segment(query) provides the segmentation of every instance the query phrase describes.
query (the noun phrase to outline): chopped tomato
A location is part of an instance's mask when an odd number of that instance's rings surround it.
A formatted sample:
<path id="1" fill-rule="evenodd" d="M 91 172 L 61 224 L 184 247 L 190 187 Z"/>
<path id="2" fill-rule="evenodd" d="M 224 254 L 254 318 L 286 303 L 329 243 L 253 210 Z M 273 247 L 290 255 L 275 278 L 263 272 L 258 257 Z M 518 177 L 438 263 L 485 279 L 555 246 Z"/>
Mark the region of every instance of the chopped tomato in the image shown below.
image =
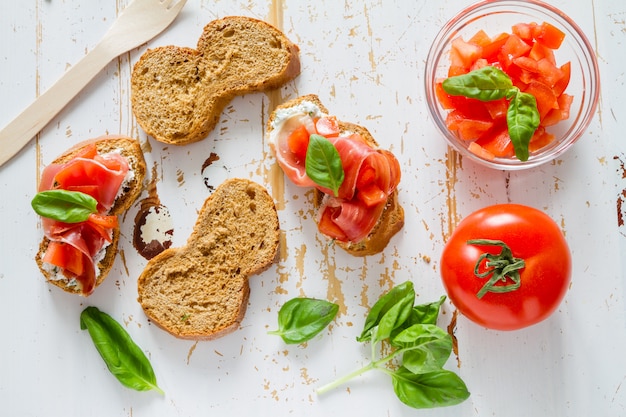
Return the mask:
<path id="1" fill-rule="evenodd" d="M 553 134 L 546 132 L 545 128 L 541 126 L 535 132 L 529 143 L 529 151 L 532 152 L 536 151 L 546 146 L 555 140 L 555 136 Z"/>
<path id="2" fill-rule="evenodd" d="M 557 98 L 551 88 L 547 85 L 541 82 L 537 81 L 531 81 L 525 91 L 526 93 L 531 94 L 535 97 L 537 104 L 537 108 L 542 119 L 546 114 L 552 109 L 558 108 L 558 103 Z"/>
<path id="3" fill-rule="evenodd" d="M 492 41 L 490 37 L 485 31 L 481 29 L 473 36 L 468 40 L 468 43 L 476 45 L 483 47 L 490 44 Z"/>
<path id="4" fill-rule="evenodd" d="M 512 26 L 512 33 L 516 35 L 528 43 L 532 45 L 534 33 L 537 24 L 533 22 L 529 23 L 519 23 Z"/>
<path id="5" fill-rule="evenodd" d="M 307 129 L 303 124 L 297 128 L 288 136 L 287 140 L 287 144 L 291 152 L 301 161 L 305 161 L 309 140 L 310 135 Z"/>
<path id="6" fill-rule="evenodd" d="M 459 36 L 452 41 L 448 76 L 460 75 L 487 65 L 495 66 L 507 73 L 515 87 L 535 97 L 540 117 L 540 125 L 532 139 L 530 149 L 532 153 L 554 140 L 554 136 L 544 129 L 569 118 L 573 96 L 565 93 L 571 77 L 571 63 L 567 62 L 561 65 L 557 65 L 554 52 L 563 42 L 565 35 L 561 30 L 548 23 L 522 22 L 512 26 L 510 33 L 501 33 L 492 38 L 483 30 L 479 30 L 466 41 Z M 436 96 L 442 107 L 449 111 L 446 118 L 446 126 L 456 133 L 461 140 L 474 142 L 468 146 L 471 152 L 489 159 L 515 155 L 506 124 L 506 120 L 509 103 L 507 98 L 484 102 L 460 96 L 450 96 L 443 90 L 442 80 L 438 80 L 435 86 Z"/>
<path id="7" fill-rule="evenodd" d="M 483 46 L 483 51 L 482 58 L 486 59 L 489 63 L 493 63 L 497 62 L 499 52 L 508 39 L 509 35 L 504 33 L 492 40 L 492 42 L 485 46 Z"/>
<path id="8" fill-rule="evenodd" d="M 75 275 L 78 276 L 82 275 L 84 270 L 83 253 L 81 252 L 75 247 L 69 244 L 57 241 L 50 241 L 43 258 L 43 262 L 51 264 L 70 272 Z"/>
<path id="9" fill-rule="evenodd" d="M 505 121 L 500 123 L 488 132 L 480 137 L 476 142 L 479 145 L 488 152 L 496 157 L 510 157 L 515 154 Z"/>
<path id="10" fill-rule="evenodd" d="M 468 150 L 474 154 L 482 158 L 487 160 L 491 160 L 495 159 L 495 155 L 494 155 L 475 142 L 471 142 L 468 147 Z"/>
<path id="11" fill-rule="evenodd" d="M 460 121 L 459 121 L 457 130 L 459 137 L 463 140 L 475 140 L 491 129 L 494 123 L 492 121 L 488 121 L 477 119 L 465 119 Z"/>
<path id="12" fill-rule="evenodd" d="M 457 37 L 452 42 L 450 55 L 451 57 L 452 65 L 462 67 L 469 69 L 476 60 L 482 56 L 482 47 L 478 45 L 473 44 L 464 41 L 461 37 Z"/>
<path id="13" fill-rule="evenodd" d="M 318 119 L 315 124 L 317 133 L 328 138 L 329 137 L 335 137 L 339 135 L 340 131 L 337 118 L 334 116 L 326 116 Z"/>
<path id="14" fill-rule="evenodd" d="M 512 33 L 508 38 L 502 48 L 501 52 L 506 55 L 513 58 L 523 56 L 527 54 L 531 48 L 525 41 L 518 36 Z"/>
<path id="15" fill-rule="evenodd" d="M 560 68 L 562 75 L 561 79 L 556 82 L 553 87 L 553 92 L 554 90 L 555 95 L 560 96 L 563 94 L 566 88 L 569 83 L 571 75 L 571 62 L 566 62 L 568 63 L 563 64 Z"/>
<path id="16" fill-rule="evenodd" d="M 565 33 L 548 22 L 544 22 L 536 28 L 535 33 L 535 37 L 538 42 L 546 46 L 551 49 L 558 49 L 561 45 L 565 37 Z"/>

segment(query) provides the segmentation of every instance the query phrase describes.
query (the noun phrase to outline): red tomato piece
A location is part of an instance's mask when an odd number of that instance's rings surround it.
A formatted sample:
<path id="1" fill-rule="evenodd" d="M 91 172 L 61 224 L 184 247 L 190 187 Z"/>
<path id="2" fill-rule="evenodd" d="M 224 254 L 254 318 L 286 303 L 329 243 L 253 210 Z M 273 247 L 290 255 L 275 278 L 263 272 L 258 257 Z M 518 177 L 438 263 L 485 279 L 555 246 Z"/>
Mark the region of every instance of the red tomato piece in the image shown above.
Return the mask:
<path id="1" fill-rule="evenodd" d="M 460 37 L 453 39 L 451 45 L 451 65 L 469 69 L 476 60 L 482 56 L 482 47 L 470 43 L 465 41 Z"/>
<path id="2" fill-rule="evenodd" d="M 561 79 L 562 79 L 564 75 L 563 71 L 552 63 L 549 59 L 543 58 L 537 62 L 538 71 L 540 76 L 540 81 L 549 86 L 552 87 Z"/>
<path id="3" fill-rule="evenodd" d="M 558 108 L 556 109 L 551 109 L 540 123 L 544 126 L 551 126 L 556 124 L 561 121 L 569 118 L 570 112 L 570 108 L 574 97 L 567 94 L 563 94 L 557 98 Z"/>
<path id="4" fill-rule="evenodd" d="M 498 59 L 498 55 L 503 46 L 507 41 L 507 40 L 510 35 L 505 33 L 503 33 L 498 36 L 492 40 L 492 42 L 482 47 L 482 58 L 486 59 L 490 63 L 495 63 Z"/>
<path id="5" fill-rule="evenodd" d="M 501 121 L 498 125 L 478 139 L 476 143 L 496 157 L 510 157 L 515 155 L 515 151 L 508 132 L 508 128 L 505 121 Z"/>
<path id="6" fill-rule="evenodd" d="M 492 41 L 490 37 L 485 31 L 481 29 L 481 30 L 477 31 L 468 41 L 470 43 L 482 47 L 491 43 Z"/>
<path id="7" fill-rule="evenodd" d="M 337 118 L 334 116 L 326 116 L 318 119 L 315 124 L 316 130 L 318 134 L 328 138 L 331 137 L 335 137 L 339 135 L 340 131 Z"/>
<path id="8" fill-rule="evenodd" d="M 540 126 L 535 132 L 532 137 L 529 144 L 529 152 L 535 152 L 543 148 L 553 142 L 556 137 L 552 134 L 547 132 L 543 126 Z"/>
<path id="9" fill-rule="evenodd" d="M 544 22 L 537 28 L 536 32 L 535 39 L 540 43 L 553 50 L 558 49 L 561 45 L 565 37 L 565 33 L 548 22 Z"/>
<path id="10" fill-rule="evenodd" d="M 495 155 L 494 155 L 475 142 L 471 142 L 468 146 L 468 150 L 479 157 L 487 160 L 491 160 L 495 159 Z"/>
<path id="11" fill-rule="evenodd" d="M 516 35 L 522 39 L 528 44 L 532 44 L 534 40 L 534 31 L 537 25 L 536 23 L 533 22 L 529 23 L 519 23 L 512 26 L 512 33 Z"/>
<path id="12" fill-rule="evenodd" d="M 360 171 L 356 181 L 357 194 L 357 198 L 365 203 L 368 208 L 387 199 L 388 195 L 377 185 L 377 172 L 371 165 L 366 164 Z"/>
<path id="13" fill-rule="evenodd" d="M 553 92 L 554 90 L 555 95 L 560 96 L 566 89 L 569 84 L 571 76 L 571 62 L 568 61 L 560 67 L 562 75 L 561 79 L 557 81 L 553 87 Z"/>
<path id="14" fill-rule="evenodd" d="M 553 50 L 540 43 L 535 43 L 532 47 L 528 54 L 528 57 L 536 61 L 543 59 L 547 59 L 554 64 L 556 64 L 556 61 Z"/>
<path id="15" fill-rule="evenodd" d="M 516 204 L 501 204 L 483 208 L 469 215 L 460 222 L 448 240 L 442 252 L 440 273 L 444 287 L 451 301 L 462 315 L 481 326 L 499 330 L 516 330 L 536 324 L 548 318 L 559 306 L 569 287 L 571 275 L 571 255 L 568 245 L 560 228 L 548 215 L 534 208 Z M 486 264 L 489 260 L 496 262 L 497 257 L 501 258 L 504 264 L 516 265 L 518 276 L 514 273 L 499 276 L 503 279 L 492 282 L 502 271 Z M 503 247 L 490 244 L 472 242 L 477 239 L 485 239 L 502 242 L 510 249 L 508 254 Z M 475 275 L 475 267 L 483 277 Z"/>
<path id="16" fill-rule="evenodd" d="M 547 85 L 541 82 L 537 81 L 532 81 L 528 86 L 525 91 L 526 93 L 531 94 L 535 97 L 537 104 L 537 108 L 542 119 L 546 114 L 552 109 L 558 108 L 558 103 L 557 98 L 551 88 Z"/>
<path id="17" fill-rule="evenodd" d="M 308 147 L 310 134 L 304 125 L 302 125 L 297 128 L 288 136 L 287 140 L 287 144 L 290 151 L 301 161 L 305 161 Z"/>
<path id="18" fill-rule="evenodd" d="M 530 46 L 522 39 L 518 36 L 514 34 L 510 35 L 502 48 L 502 53 L 503 53 L 512 58 L 523 56 L 527 54 L 531 50 L 531 46 Z"/>
<path id="19" fill-rule="evenodd" d="M 500 99 L 486 102 L 483 103 L 485 108 L 488 112 L 491 119 L 495 121 L 498 119 L 505 118 L 508 110 L 508 101 L 504 98 Z"/>
<path id="20" fill-rule="evenodd" d="M 459 121 L 457 125 L 457 130 L 459 138 L 466 141 L 475 140 L 482 136 L 483 134 L 491 129 L 494 123 L 491 121 L 482 120 L 478 119 L 468 119 L 466 118 Z"/>
<path id="21" fill-rule="evenodd" d="M 77 276 L 82 275 L 84 270 L 83 253 L 71 245 L 57 241 L 50 241 L 43 258 L 43 262 L 51 264 L 63 269 Z"/>

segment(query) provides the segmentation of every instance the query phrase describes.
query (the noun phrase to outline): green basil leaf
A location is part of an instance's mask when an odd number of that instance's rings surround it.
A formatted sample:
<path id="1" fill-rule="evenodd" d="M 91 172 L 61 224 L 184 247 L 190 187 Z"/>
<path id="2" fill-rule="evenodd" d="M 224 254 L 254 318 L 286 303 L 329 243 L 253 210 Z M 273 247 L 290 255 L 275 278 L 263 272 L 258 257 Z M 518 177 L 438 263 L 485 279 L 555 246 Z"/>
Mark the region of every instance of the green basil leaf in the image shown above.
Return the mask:
<path id="1" fill-rule="evenodd" d="M 450 77 L 444 80 L 442 84 L 444 91 L 448 94 L 456 96 L 462 96 L 483 101 L 488 101 L 497 100 L 506 97 L 509 91 L 514 88 L 510 78 L 504 71 L 492 66 L 486 66 L 470 72 L 466 74 Z"/>
<path id="2" fill-rule="evenodd" d="M 164 393 L 157 385 L 156 378 L 152 366 L 143 351 L 137 346 L 123 327 L 109 315 L 92 306 L 84 309 L 80 316 L 80 330 L 88 330 L 96 348 L 110 371 L 124 386 L 139 391 L 155 390 Z"/>
<path id="3" fill-rule="evenodd" d="M 470 394 L 465 384 L 460 377 L 453 372 L 442 369 L 432 372 L 417 374 L 413 373 L 404 367 L 401 367 L 391 374 L 393 383 L 394 391 L 399 399 L 408 406 L 415 408 L 430 408 L 455 405 L 460 403 L 467 399 Z"/>
<path id="4" fill-rule="evenodd" d="M 270 334 L 279 335 L 286 344 L 298 344 L 310 340 L 324 329 L 334 319 L 338 312 L 339 306 L 329 301 L 310 298 L 295 298 L 286 302 L 281 308 L 278 315 L 278 330 L 267 332 Z"/>
<path id="5" fill-rule="evenodd" d="M 366 318 L 363 330 L 357 341 L 362 342 L 372 340 L 373 334 L 377 334 L 378 341 L 383 334 L 389 332 L 388 337 L 394 329 L 401 325 L 410 316 L 412 307 L 415 299 L 415 293 L 413 285 L 411 281 L 407 281 L 394 287 L 380 298 L 371 308 Z M 379 330 L 374 328 L 380 325 L 384 318 L 383 328 Z M 395 309 L 386 319 L 385 316 L 391 309 Z"/>
<path id="6" fill-rule="evenodd" d="M 80 192 L 57 189 L 39 192 L 35 196 L 31 201 L 31 205 L 35 212 L 41 216 L 62 222 L 69 223 L 76 223 L 86 221 L 91 213 L 95 213 L 98 204 L 96 199 L 89 195 Z"/>
<path id="7" fill-rule="evenodd" d="M 439 369 L 443 367 L 447 361 L 452 351 L 452 338 L 447 332 L 435 325 L 431 324 L 415 324 L 396 335 L 391 341 L 392 346 L 399 348 L 403 351 L 402 362 L 404 367 L 415 373 L 424 373 Z"/>
<path id="8" fill-rule="evenodd" d="M 332 190 L 335 196 L 338 196 L 338 191 L 344 179 L 345 175 L 342 162 L 339 153 L 335 147 L 328 139 L 321 135 L 313 134 L 310 137 L 305 160 L 305 169 L 306 173 L 317 185 Z"/>
<path id="9" fill-rule="evenodd" d="M 529 146 L 530 140 L 540 123 L 540 116 L 537 108 L 536 99 L 533 95 L 522 92 L 517 92 L 511 99 L 507 113 L 507 122 L 509 135 L 515 151 L 516 157 L 521 161 L 526 161 L 529 156 Z"/>
<path id="10" fill-rule="evenodd" d="M 414 306 L 412 313 L 408 321 L 408 325 L 419 324 L 436 324 L 439 314 L 441 305 L 443 304 L 446 299 L 446 295 L 440 297 L 438 301 Z"/>

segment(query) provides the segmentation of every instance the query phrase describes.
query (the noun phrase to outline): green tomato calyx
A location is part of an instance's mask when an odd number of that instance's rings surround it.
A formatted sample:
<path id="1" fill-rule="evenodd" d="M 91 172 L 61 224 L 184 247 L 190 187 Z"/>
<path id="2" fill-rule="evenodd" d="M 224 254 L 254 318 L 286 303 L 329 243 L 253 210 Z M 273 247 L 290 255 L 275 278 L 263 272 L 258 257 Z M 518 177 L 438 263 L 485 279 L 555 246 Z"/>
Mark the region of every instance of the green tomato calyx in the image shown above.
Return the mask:
<path id="1" fill-rule="evenodd" d="M 487 292 L 500 293 L 505 293 L 517 290 L 521 285 L 521 279 L 520 270 L 525 267 L 525 262 L 523 259 L 514 257 L 511 250 L 506 243 L 499 240 L 481 239 L 467 240 L 467 245 L 497 246 L 502 248 L 499 254 L 484 253 L 480 255 L 475 265 L 474 270 L 475 276 L 481 279 L 489 278 L 487 281 L 476 295 L 480 300 Z M 496 284 L 501 283 L 501 285 Z"/>

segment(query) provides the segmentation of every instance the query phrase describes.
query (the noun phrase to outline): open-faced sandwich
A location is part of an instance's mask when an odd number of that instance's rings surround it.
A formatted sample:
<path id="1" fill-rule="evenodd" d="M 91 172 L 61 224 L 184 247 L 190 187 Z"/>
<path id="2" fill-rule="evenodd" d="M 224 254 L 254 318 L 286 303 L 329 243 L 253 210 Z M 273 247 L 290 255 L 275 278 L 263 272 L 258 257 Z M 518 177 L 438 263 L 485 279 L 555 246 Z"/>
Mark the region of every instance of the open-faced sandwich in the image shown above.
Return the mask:
<path id="1" fill-rule="evenodd" d="M 112 267 L 117 250 L 120 232 L 117 216 L 128 210 L 142 190 L 146 169 L 143 153 L 137 140 L 121 136 L 105 136 L 80 143 L 62 154 L 43 170 L 37 195 L 33 198 L 32 205 L 36 212 L 41 215 L 44 234 L 36 259 L 39 268 L 48 281 L 67 292 L 88 296 L 105 278 Z"/>
<path id="2" fill-rule="evenodd" d="M 287 177 L 298 186 L 314 187 L 318 207 L 317 220 L 319 231 L 349 253 L 358 256 L 371 255 L 382 251 L 387 245 L 392 236 L 400 230 L 404 223 L 404 212 L 397 200 L 397 189 L 401 176 L 399 162 L 391 152 L 380 148 L 368 130 L 361 126 L 341 121 L 329 114 L 316 95 L 306 95 L 287 102 L 277 107 L 270 116 L 267 127 L 267 138 L 280 166 Z"/>

